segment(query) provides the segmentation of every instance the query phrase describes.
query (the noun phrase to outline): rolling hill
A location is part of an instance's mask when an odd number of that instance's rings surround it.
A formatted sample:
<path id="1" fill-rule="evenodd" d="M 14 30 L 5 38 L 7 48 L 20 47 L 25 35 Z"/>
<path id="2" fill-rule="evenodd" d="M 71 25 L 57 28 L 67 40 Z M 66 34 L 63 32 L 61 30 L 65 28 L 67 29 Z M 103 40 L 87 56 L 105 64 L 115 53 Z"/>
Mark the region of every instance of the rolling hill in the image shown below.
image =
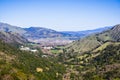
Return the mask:
<path id="1" fill-rule="evenodd" d="M 76 52 L 82 53 L 90 51 L 96 48 L 104 43 L 108 41 L 120 41 L 120 25 L 118 24 L 119 25 L 115 25 L 112 29 L 104 31 L 100 33 L 94 34 L 81 39 L 72 43 L 66 46 L 68 47 L 65 47 L 69 49 L 67 50 L 71 50 L 72 49 Z"/>
<path id="2" fill-rule="evenodd" d="M 98 47 L 95 51 L 97 52 L 89 52 L 85 54 L 83 54 L 80 56 L 76 58 L 80 60 L 77 61 L 77 65 L 78 63 L 80 67 L 81 65 L 81 68 L 77 66 L 76 70 L 77 69 L 78 72 L 79 70 L 80 74 L 78 74 L 79 76 L 82 75 L 81 80 L 119 80 L 120 78 L 120 47 L 119 49 L 120 45 L 120 42 L 108 42 L 104 43 L 102 46 Z M 74 64 L 76 62 L 75 60 Z M 78 78 L 77 76 L 76 78 Z"/>
<path id="3" fill-rule="evenodd" d="M 120 80 L 120 24 L 119 24 L 117 25 L 116 25 L 112 28 L 110 30 L 104 31 L 100 33 L 90 35 L 77 41 L 75 41 L 72 43 L 66 46 L 66 48 L 62 51 L 64 52 L 58 55 L 59 59 L 57 59 L 63 63 L 63 64 L 67 65 L 67 68 L 65 76 L 68 76 L 66 77 L 70 79 L 68 80 Z M 63 79 L 66 80 L 66 79 L 67 78 Z"/>

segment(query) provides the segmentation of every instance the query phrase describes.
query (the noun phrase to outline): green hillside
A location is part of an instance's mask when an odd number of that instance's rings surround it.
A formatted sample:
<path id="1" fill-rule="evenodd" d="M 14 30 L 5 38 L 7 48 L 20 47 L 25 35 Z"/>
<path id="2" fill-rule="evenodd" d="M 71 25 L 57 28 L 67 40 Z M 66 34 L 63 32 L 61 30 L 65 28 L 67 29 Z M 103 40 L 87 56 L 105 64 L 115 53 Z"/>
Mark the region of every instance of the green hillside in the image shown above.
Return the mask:
<path id="1" fill-rule="evenodd" d="M 1 41 L 0 42 L 0 80 L 61 80 L 62 78 L 62 76 L 65 71 L 65 67 L 57 62 L 54 58 L 48 56 L 47 58 L 41 57 L 43 54 L 42 52 L 35 53 L 23 51 L 20 51 L 20 50 L 5 43 Z"/>
<path id="2" fill-rule="evenodd" d="M 104 43 L 108 41 L 120 41 L 120 25 L 116 25 L 110 30 L 108 30 L 101 33 L 91 35 L 84 38 L 80 40 L 76 41 L 75 41 L 72 43 L 66 46 L 67 49 L 69 50 L 73 49 L 75 53 L 76 52 L 83 53 L 89 51 L 90 51 L 98 47 Z"/>
<path id="3" fill-rule="evenodd" d="M 106 43 L 105 45 L 107 44 L 107 46 L 101 50 L 98 51 L 94 53 L 92 53 L 92 57 L 93 56 L 95 57 L 90 58 L 92 59 L 88 58 L 88 62 L 87 62 L 86 68 L 88 68 L 87 72 L 84 74 L 85 79 L 87 80 L 92 79 L 90 80 L 95 79 L 101 80 L 99 79 L 104 80 L 120 80 L 120 43 L 108 43 L 110 44 Z M 100 49 L 104 46 L 100 46 L 99 49 Z M 94 55 L 98 54 L 99 55 L 95 56 Z M 88 64 L 87 63 L 90 63 Z"/>
<path id="4" fill-rule="evenodd" d="M 63 49 L 63 53 L 59 54 L 59 61 L 60 61 L 67 66 L 66 75 L 69 80 L 120 80 L 120 41 L 119 43 L 120 37 L 120 25 L 116 25 L 110 30 L 105 31 L 101 33 L 91 35 L 84 38 L 80 40 L 74 42 L 68 45 L 67 45 L 65 49 Z M 66 80 L 66 78 L 64 79 L 65 80 Z"/>
<path id="5" fill-rule="evenodd" d="M 75 52 L 70 51 L 72 52 L 66 52 L 61 56 L 60 54 L 59 56 L 61 60 L 61 58 L 65 61 L 62 61 L 64 62 L 62 63 L 67 65 L 67 74 L 66 74 L 70 79 L 71 80 L 120 80 L 120 42 L 107 42 L 105 43 L 94 50 L 91 51 L 83 54 L 82 54 L 77 55 L 79 54 Z M 70 75 L 67 75 L 68 74 Z"/>

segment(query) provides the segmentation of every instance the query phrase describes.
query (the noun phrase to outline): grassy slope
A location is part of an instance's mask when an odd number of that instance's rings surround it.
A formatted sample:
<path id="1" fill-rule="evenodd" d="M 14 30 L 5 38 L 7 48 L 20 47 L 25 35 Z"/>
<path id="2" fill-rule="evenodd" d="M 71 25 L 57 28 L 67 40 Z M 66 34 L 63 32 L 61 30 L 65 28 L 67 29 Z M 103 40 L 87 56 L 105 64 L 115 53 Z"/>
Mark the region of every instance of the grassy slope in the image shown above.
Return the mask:
<path id="1" fill-rule="evenodd" d="M 66 60 L 65 64 L 67 64 L 69 68 L 69 70 L 73 70 L 72 71 L 67 73 L 71 74 L 70 76 L 71 80 L 73 79 L 74 80 L 120 80 L 120 75 L 119 77 L 120 73 L 120 42 L 107 42 L 105 43 L 99 47 L 94 50 L 90 52 L 85 53 L 78 56 L 79 55 L 75 56 L 72 56 L 74 57 L 68 56 L 72 58 L 66 58 L 69 60 Z"/>
<path id="2" fill-rule="evenodd" d="M 105 31 L 101 33 L 91 35 L 80 40 L 74 42 L 69 45 L 68 45 L 65 47 L 69 50 L 74 49 L 75 53 L 76 52 L 82 53 L 90 51 L 98 47 L 107 41 L 119 41 L 120 39 L 120 25 L 117 25 L 115 26 L 110 30 Z"/>
<path id="3" fill-rule="evenodd" d="M 100 79 L 115 80 L 120 80 L 120 75 L 119 77 L 120 73 L 120 43 L 119 42 L 115 43 L 106 43 L 102 46 L 101 46 L 95 50 L 99 50 L 95 53 L 92 54 L 94 55 L 100 53 L 100 54 L 92 58 L 89 62 L 90 62 L 89 66 L 93 66 L 95 69 L 96 70 L 91 70 L 91 68 L 87 68 L 90 70 L 85 74 L 85 77 L 88 77 L 88 79 L 97 78 L 95 79 L 99 78 L 98 79 L 102 78 Z"/>
<path id="4" fill-rule="evenodd" d="M 67 46 L 67 47 L 69 50 L 74 49 L 75 53 L 76 52 L 82 53 L 93 49 L 102 44 L 98 41 L 97 40 L 96 36 L 90 36 L 85 38 L 84 38 L 80 40 L 74 42 Z"/>

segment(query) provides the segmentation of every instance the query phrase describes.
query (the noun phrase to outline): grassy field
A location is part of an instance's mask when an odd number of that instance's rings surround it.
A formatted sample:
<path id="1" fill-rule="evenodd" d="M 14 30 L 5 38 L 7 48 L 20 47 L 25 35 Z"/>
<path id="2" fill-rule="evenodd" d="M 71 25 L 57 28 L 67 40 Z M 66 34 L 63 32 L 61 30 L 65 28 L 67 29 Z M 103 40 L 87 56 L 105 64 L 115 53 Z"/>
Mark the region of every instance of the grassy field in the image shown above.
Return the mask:
<path id="1" fill-rule="evenodd" d="M 55 48 L 50 50 L 51 53 L 56 54 L 64 52 L 63 51 L 64 46 L 56 46 Z"/>
<path id="2" fill-rule="evenodd" d="M 63 51 L 61 50 L 57 50 L 53 49 L 52 51 L 51 49 L 51 53 L 56 54 L 60 53 L 61 52 Z"/>

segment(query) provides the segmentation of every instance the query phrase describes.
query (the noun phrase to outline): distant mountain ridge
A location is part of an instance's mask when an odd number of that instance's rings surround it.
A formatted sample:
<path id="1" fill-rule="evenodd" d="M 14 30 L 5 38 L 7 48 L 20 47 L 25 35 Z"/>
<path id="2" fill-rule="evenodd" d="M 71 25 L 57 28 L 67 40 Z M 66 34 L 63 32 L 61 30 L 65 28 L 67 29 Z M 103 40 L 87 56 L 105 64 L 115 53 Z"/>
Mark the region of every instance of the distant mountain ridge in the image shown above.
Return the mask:
<path id="1" fill-rule="evenodd" d="M 49 38 L 60 38 L 73 40 L 77 40 L 85 36 L 89 35 L 93 33 L 102 32 L 102 31 L 110 29 L 112 27 L 102 28 L 93 30 L 79 31 L 75 32 L 67 31 L 61 32 L 63 31 L 59 32 L 61 31 L 57 31 L 50 29 L 39 27 L 35 27 L 23 28 L 15 26 L 10 25 L 5 23 L 1 23 L 0 21 L 0 31 L 10 32 L 15 33 L 17 33 L 23 36 L 28 39 L 34 39 Z"/>
<path id="2" fill-rule="evenodd" d="M 57 37 L 70 36 L 69 34 L 64 35 L 63 33 L 50 29 L 39 27 L 32 27 L 28 28 L 23 28 L 26 32 L 24 35 L 29 38 L 33 38 L 37 39 L 42 38 L 52 38 Z"/>
<path id="3" fill-rule="evenodd" d="M 1 23 L 0 21 L 0 40 L 1 40 L 7 43 L 14 44 L 23 44 L 28 42 L 28 40 L 22 36 L 26 31 L 19 27 L 10 25 L 6 23 Z"/>
<path id="4" fill-rule="evenodd" d="M 113 26 L 106 26 L 108 27 L 104 27 L 91 30 L 78 31 L 63 31 L 63 33 L 66 33 L 67 35 L 67 33 L 73 36 L 82 37 L 88 36 L 88 35 L 96 33 L 99 33 L 103 31 L 111 29 Z"/>
<path id="5" fill-rule="evenodd" d="M 11 32 L 15 33 L 24 34 L 26 31 L 20 27 L 16 26 L 13 26 L 9 24 L 0 22 L 0 31 Z"/>

